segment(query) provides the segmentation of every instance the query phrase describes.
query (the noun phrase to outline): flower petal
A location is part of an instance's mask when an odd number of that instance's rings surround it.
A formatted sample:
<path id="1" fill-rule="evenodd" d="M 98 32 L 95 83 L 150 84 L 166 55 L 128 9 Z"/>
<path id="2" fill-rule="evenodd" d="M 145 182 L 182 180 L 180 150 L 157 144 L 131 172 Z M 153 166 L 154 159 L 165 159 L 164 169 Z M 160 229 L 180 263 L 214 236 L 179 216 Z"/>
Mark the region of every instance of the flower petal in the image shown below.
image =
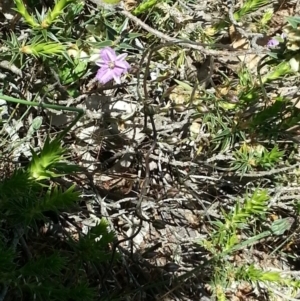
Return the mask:
<path id="1" fill-rule="evenodd" d="M 130 69 L 131 67 L 127 61 L 123 61 L 117 60 L 115 62 L 115 67 L 124 69 L 126 71 Z"/>
<path id="2" fill-rule="evenodd" d="M 100 54 L 101 60 L 106 63 L 113 61 L 115 61 L 117 57 L 116 53 L 115 52 L 112 48 L 108 47 L 104 47 L 106 48 L 101 49 Z"/>
<path id="3" fill-rule="evenodd" d="M 267 47 L 274 47 L 278 45 L 279 45 L 279 41 L 273 38 L 269 40 L 267 44 Z"/>
<path id="4" fill-rule="evenodd" d="M 105 84 L 110 81 L 110 80 L 114 78 L 114 75 L 112 71 L 107 67 L 105 66 L 101 68 L 97 71 L 96 78 L 100 83 Z"/>
<path id="5" fill-rule="evenodd" d="M 121 84 L 121 77 L 115 74 L 113 74 L 113 77 L 115 81 L 117 84 Z"/>
<path id="6" fill-rule="evenodd" d="M 100 67 L 101 67 L 105 65 L 107 65 L 107 63 L 102 60 L 98 60 L 97 62 L 96 60 L 96 65 Z"/>
<path id="7" fill-rule="evenodd" d="M 115 60 L 117 61 L 122 60 L 120 61 L 124 61 L 127 56 L 127 54 L 125 53 L 123 54 L 121 54 L 117 56 Z"/>
<path id="8" fill-rule="evenodd" d="M 120 67 L 114 66 L 116 67 L 112 70 L 114 75 L 115 75 L 119 77 L 123 74 L 128 72 L 127 71 L 127 70 L 123 68 L 118 68 Z"/>

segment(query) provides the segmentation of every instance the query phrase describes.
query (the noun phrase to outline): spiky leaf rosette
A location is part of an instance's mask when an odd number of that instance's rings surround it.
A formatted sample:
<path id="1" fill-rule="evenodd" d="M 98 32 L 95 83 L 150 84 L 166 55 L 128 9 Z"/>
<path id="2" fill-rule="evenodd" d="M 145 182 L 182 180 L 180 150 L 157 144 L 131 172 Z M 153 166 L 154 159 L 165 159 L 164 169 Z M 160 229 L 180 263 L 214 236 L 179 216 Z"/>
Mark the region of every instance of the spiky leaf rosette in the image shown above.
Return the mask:
<path id="1" fill-rule="evenodd" d="M 55 139 L 50 142 L 49 136 L 46 141 L 42 150 L 39 155 L 32 149 L 32 160 L 30 165 L 28 169 L 31 177 L 38 181 L 61 176 L 80 170 L 78 166 L 68 164 L 64 162 L 65 158 L 66 149 L 61 146 L 61 140 Z"/>

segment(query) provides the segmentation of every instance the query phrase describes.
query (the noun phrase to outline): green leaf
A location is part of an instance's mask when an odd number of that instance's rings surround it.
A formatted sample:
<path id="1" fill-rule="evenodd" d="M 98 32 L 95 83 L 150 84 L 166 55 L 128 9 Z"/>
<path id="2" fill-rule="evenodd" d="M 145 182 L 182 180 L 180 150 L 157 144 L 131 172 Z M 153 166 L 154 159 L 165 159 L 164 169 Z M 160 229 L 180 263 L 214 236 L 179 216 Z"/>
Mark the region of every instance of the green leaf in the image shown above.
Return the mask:
<path id="1" fill-rule="evenodd" d="M 56 212 L 72 208 L 76 203 L 78 200 L 79 196 L 79 192 L 74 191 L 75 187 L 76 186 L 72 186 L 63 192 L 63 188 L 57 187 L 48 190 L 44 200 L 38 204 L 38 207 L 40 211 L 51 211 L 51 210 Z"/>
<path id="2" fill-rule="evenodd" d="M 298 16 L 296 17 L 286 17 L 286 19 L 295 30 L 300 22 L 300 17 Z"/>
<path id="3" fill-rule="evenodd" d="M 294 221 L 293 218 L 282 218 L 284 219 L 279 219 L 274 221 L 271 225 L 271 229 L 272 233 L 279 236 L 280 235 L 284 234 L 284 232 L 290 229 Z"/>
<path id="4" fill-rule="evenodd" d="M 67 264 L 67 258 L 66 258 L 62 256 L 58 253 L 54 253 L 48 256 L 42 256 L 36 259 L 30 261 L 23 266 L 19 271 L 19 273 L 23 276 L 31 276 L 35 277 L 38 275 L 42 275 L 45 277 L 51 277 L 55 275 L 60 275 Z"/>
<path id="5" fill-rule="evenodd" d="M 105 23 L 106 29 L 106 39 L 109 40 L 115 41 L 119 34 L 114 28 L 109 25 L 110 24 Z"/>
<path id="6" fill-rule="evenodd" d="M 69 244 L 72 245 L 76 253 L 82 261 L 88 261 L 93 262 L 98 264 L 102 262 L 108 261 L 111 257 L 111 253 L 107 251 L 108 244 L 113 242 L 115 238 L 115 234 L 111 231 L 108 230 L 106 220 L 102 219 L 99 224 L 93 227 L 89 231 L 86 236 L 80 236 L 79 241 L 75 243 L 69 239 Z"/>
<path id="7" fill-rule="evenodd" d="M 138 37 L 142 37 L 144 35 L 140 33 L 136 33 L 132 32 L 133 33 L 128 33 L 128 38 L 130 39 L 134 39 Z"/>
<path id="8" fill-rule="evenodd" d="M 113 41 L 111 40 L 104 40 L 106 41 L 98 42 L 91 43 L 93 47 L 101 48 L 108 47 L 114 46 L 113 45 Z"/>
<path id="9" fill-rule="evenodd" d="M 33 134 L 38 130 L 39 130 L 42 124 L 43 118 L 40 116 L 36 116 L 38 117 L 35 117 L 30 126 L 27 134 L 27 137 L 32 137 Z"/>
<path id="10" fill-rule="evenodd" d="M 54 177 L 61 176 L 52 171 L 55 167 L 55 164 L 59 163 L 59 162 L 64 160 L 64 154 L 66 153 L 66 149 L 62 148 L 60 140 L 55 139 L 50 142 L 50 138 L 48 136 L 39 156 L 33 149 L 32 152 L 32 160 L 28 168 L 28 170 L 33 178 L 40 181 L 46 179 Z"/>
<path id="11" fill-rule="evenodd" d="M 64 85 L 68 85 L 73 83 L 79 80 L 86 73 L 88 64 L 87 63 L 87 62 L 81 59 L 74 59 L 72 64 L 65 64 L 59 71 L 59 76 L 62 84 Z"/>
<path id="12" fill-rule="evenodd" d="M 186 82 L 181 81 L 176 79 L 173 80 L 181 87 L 185 90 L 191 92 L 193 91 L 193 87 L 192 87 Z"/>
<path id="13" fill-rule="evenodd" d="M 127 29 L 129 23 L 129 19 L 127 17 L 122 24 L 118 29 L 118 32 L 119 34 L 123 32 Z"/>
<path id="14" fill-rule="evenodd" d="M 119 49 L 123 49 L 136 50 L 136 47 L 133 46 L 128 43 L 124 42 L 120 42 L 122 43 L 118 44 L 116 48 Z"/>

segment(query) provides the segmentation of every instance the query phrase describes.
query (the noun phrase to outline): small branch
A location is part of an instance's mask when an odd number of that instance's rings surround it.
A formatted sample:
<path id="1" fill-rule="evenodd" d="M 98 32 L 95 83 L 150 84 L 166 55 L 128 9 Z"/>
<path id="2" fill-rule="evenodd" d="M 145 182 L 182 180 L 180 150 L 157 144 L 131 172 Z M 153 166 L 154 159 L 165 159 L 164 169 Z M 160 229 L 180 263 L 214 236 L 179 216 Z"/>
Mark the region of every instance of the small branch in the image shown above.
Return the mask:
<path id="1" fill-rule="evenodd" d="M 280 173 L 285 172 L 289 170 L 294 169 L 298 167 L 299 167 L 300 163 L 299 163 L 294 164 L 294 165 L 282 168 L 274 169 L 268 171 L 252 172 L 253 173 L 237 174 L 237 175 L 245 177 L 260 177 L 269 176 Z"/>
<path id="2" fill-rule="evenodd" d="M 123 4 L 121 0 L 121 2 L 115 9 L 121 14 L 132 21 L 136 24 L 141 27 L 148 32 L 161 39 L 166 42 L 171 42 L 188 47 L 193 49 L 198 50 L 207 55 L 218 56 L 222 55 L 227 57 L 232 51 L 231 55 L 245 55 L 251 53 L 257 53 L 257 49 L 256 51 L 250 50 L 244 51 L 237 50 L 228 45 L 220 44 L 210 44 L 200 43 L 194 42 L 190 40 L 183 40 L 171 37 L 151 27 L 145 23 L 125 9 Z M 204 47 L 212 47 L 224 49 L 227 49 L 227 51 L 208 49 Z M 95 4 L 99 5 L 97 0 L 90 0 Z M 264 51 L 259 50 L 261 54 Z M 267 53 L 267 50 L 264 52 Z"/>
<path id="3" fill-rule="evenodd" d="M 185 46 L 193 49 L 198 50 L 207 55 L 218 56 L 223 55 L 227 56 L 230 55 L 230 52 L 235 52 L 231 55 L 245 55 L 251 53 L 256 53 L 257 51 L 250 50 L 248 51 L 244 51 L 236 50 L 230 46 L 227 46 L 223 44 L 212 44 L 198 43 L 188 40 L 183 40 L 171 37 L 153 28 L 146 24 L 138 18 L 133 15 L 128 11 L 121 7 L 117 11 L 153 35 L 167 42 L 174 42 L 177 44 Z M 215 47 L 220 48 L 227 49 L 227 51 L 208 49 L 204 47 Z M 261 54 L 263 52 L 260 50 Z"/>
<path id="4" fill-rule="evenodd" d="M 22 77 L 22 73 L 21 69 L 20 69 L 15 65 L 10 63 L 9 61 L 4 60 L 0 62 L 0 68 L 6 69 L 19 76 Z"/>

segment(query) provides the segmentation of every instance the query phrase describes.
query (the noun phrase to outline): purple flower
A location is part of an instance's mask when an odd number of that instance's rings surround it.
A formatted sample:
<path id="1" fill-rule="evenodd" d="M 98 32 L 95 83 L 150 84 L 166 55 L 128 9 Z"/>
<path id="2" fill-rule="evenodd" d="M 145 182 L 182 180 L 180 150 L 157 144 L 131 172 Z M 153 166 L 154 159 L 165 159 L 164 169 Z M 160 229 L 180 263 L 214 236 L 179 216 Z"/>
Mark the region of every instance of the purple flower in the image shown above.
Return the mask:
<path id="1" fill-rule="evenodd" d="M 273 38 L 269 40 L 267 44 L 267 47 L 272 48 L 273 47 L 277 47 L 275 46 L 279 45 L 279 41 L 276 39 Z"/>
<path id="2" fill-rule="evenodd" d="M 280 42 L 278 39 L 274 38 L 273 38 L 269 40 L 267 44 L 267 47 L 271 48 L 274 47 L 278 46 Z M 283 32 L 280 36 L 280 37 L 283 41 L 286 37 L 286 34 L 284 33 Z"/>
<path id="3" fill-rule="evenodd" d="M 95 63 L 100 67 L 100 68 L 97 73 L 96 78 L 100 83 L 105 84 L 108 82 L 113 79 L 115 80 L 117 84 L 121 84 L 121 75 L 125 73 L 130 69 L 130 65 L 125 61 L 127 54 L 125 54 L 117 55 L 113 49 L 109 47 L 106 47 L 100 50 L 100 60 Z"/>

